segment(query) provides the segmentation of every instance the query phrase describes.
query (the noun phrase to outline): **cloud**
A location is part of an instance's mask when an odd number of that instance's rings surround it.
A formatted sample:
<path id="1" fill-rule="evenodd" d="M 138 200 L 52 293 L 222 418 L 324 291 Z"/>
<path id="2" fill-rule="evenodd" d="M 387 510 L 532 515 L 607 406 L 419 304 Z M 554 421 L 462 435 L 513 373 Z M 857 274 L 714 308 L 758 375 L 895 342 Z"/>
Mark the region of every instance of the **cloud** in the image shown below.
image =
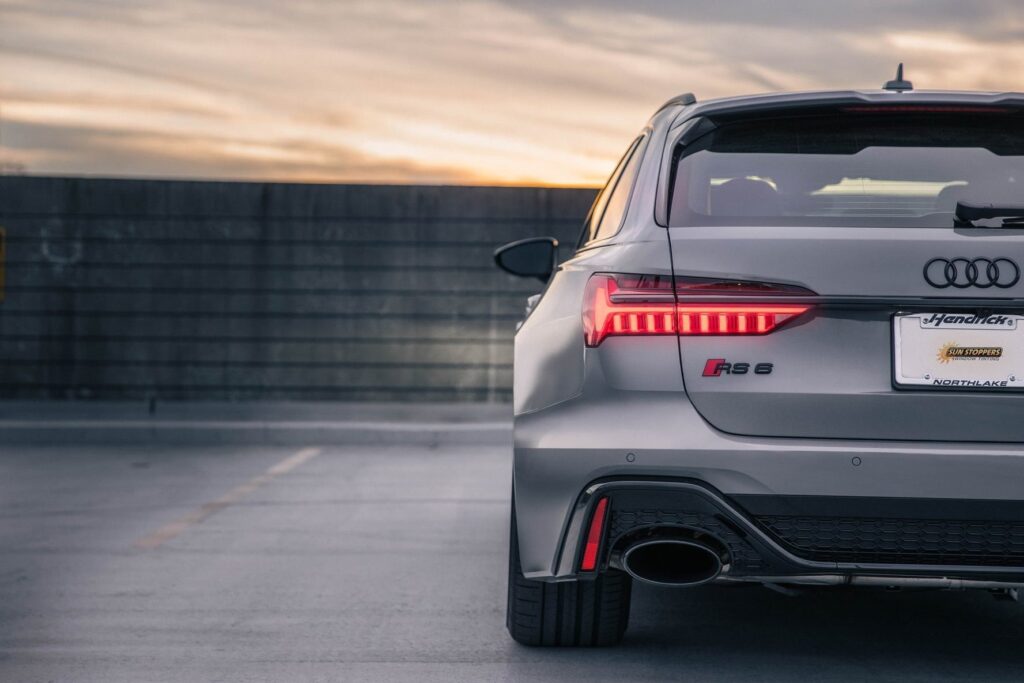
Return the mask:
<path id="1" fill-rule="evenodd" d="M 1024 86 L 1018 48 L 1024 17 L 1015 2 L 797 2 L 700 2 L 577 0 L 349 0 L 343 3 L 288 0 L 0 0 L 0 115 L 4 157 L 15 157 L 37 173 L 101 173 L 341 181 L 595 184 L 601 182 L 629 140 L 664 99 L 689 89 L 702 98 L 781 89 L 878 87 L 902 60 L 917 87 L 1012 89 Z"/>

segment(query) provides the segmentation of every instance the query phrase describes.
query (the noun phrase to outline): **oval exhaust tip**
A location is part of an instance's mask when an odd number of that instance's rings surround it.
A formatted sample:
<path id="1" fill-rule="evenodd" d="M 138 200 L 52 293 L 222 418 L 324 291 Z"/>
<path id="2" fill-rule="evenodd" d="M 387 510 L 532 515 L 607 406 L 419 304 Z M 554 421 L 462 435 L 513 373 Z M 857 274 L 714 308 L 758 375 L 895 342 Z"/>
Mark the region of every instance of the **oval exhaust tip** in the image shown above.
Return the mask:
<path id="1" fill-rule="evenodd" d="M 698 541 L 672 538 L 673 539 L 653 539 L 637 543 L 627 549 L 622 556 L 622 565 L 628 574 L 641 581 L 664 586 L 696 586 L 714 580 L 722 570 L 722 561 L 718 553 L 712 548 Z"/>

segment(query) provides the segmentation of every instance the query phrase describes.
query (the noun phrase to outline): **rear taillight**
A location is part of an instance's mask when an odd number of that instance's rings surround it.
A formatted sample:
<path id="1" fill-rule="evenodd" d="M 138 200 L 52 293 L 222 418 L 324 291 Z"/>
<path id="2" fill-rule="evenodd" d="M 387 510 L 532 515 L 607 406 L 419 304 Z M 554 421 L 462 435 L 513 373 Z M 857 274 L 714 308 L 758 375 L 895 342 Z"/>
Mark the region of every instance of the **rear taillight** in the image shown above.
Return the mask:
<path id="1" fill-rule="evenodd" d="M 768 283 L 695 278 L 597 273 L 591 276 L 586 289 L 583 311 L 583 320 L 586 345 L 595 348 L 608 336 L 689 335 L 760 335 L 767 334 L 809 310 L 811 305 L 785 302 L 785 297 L 814 296 L 814 292 L 800 287 Z M 728 301 L 729 297 L 756 298 L 758 301 Z M 714 297 L 714 303 L 700 300 Z"/>

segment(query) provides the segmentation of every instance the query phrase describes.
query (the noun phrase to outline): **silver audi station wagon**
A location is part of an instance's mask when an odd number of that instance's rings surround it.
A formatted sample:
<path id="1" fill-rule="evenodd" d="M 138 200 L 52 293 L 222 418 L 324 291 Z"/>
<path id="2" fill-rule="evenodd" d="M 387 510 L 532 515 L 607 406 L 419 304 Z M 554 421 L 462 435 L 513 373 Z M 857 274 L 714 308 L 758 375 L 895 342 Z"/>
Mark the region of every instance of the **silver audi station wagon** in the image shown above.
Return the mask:
<path id="1" fill-rule="evenodd" d="M 514 366 L 514 467 L 507 624 L 514 640 L 530 645 L 603 645 L 618 642 L 626 631 L 633 580 L 670 588 L 742 581 L 771 586 L 844 586 L 986 590 L 1011 599 L 1024 581 L 1024 148 L 1024 94 L 917 91 L 900 76 L 880 90 L 777 94 L 699 101 L 687 93 L 664 104 L 632 142 L 595 202 L 572 257 L 557 264 L 555 239 L 538 237 L 502 247 L 494 254 L 499 267 L 548 283 L 516 334 Z"/>

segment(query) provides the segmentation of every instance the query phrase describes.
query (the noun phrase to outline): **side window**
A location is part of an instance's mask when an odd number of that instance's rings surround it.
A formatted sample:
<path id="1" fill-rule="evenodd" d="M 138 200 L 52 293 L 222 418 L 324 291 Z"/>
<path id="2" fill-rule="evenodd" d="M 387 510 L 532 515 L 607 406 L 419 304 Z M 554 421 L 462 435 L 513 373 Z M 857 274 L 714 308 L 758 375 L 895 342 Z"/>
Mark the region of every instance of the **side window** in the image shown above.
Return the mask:
<path id="1" fill-rule="evenodd" d="M 609 197 L 606 208 L 598 226 L 594 239 L 599 240 L 607 238 L 617 233 L 622 224 L 638 171 L 642 155 L 640 140 L 638 140 L 631 152 L 630 157 Z"/>
<path id="2" fill-rule="evenodd" d="M 625 168 L 634 156 L 640 140 L 639 138 L 632 143 L 615 168 L 608 181 L 595 200 L 579 241 L 578 249 L 597 238 L 597 234 L 607 207 Z"/>

